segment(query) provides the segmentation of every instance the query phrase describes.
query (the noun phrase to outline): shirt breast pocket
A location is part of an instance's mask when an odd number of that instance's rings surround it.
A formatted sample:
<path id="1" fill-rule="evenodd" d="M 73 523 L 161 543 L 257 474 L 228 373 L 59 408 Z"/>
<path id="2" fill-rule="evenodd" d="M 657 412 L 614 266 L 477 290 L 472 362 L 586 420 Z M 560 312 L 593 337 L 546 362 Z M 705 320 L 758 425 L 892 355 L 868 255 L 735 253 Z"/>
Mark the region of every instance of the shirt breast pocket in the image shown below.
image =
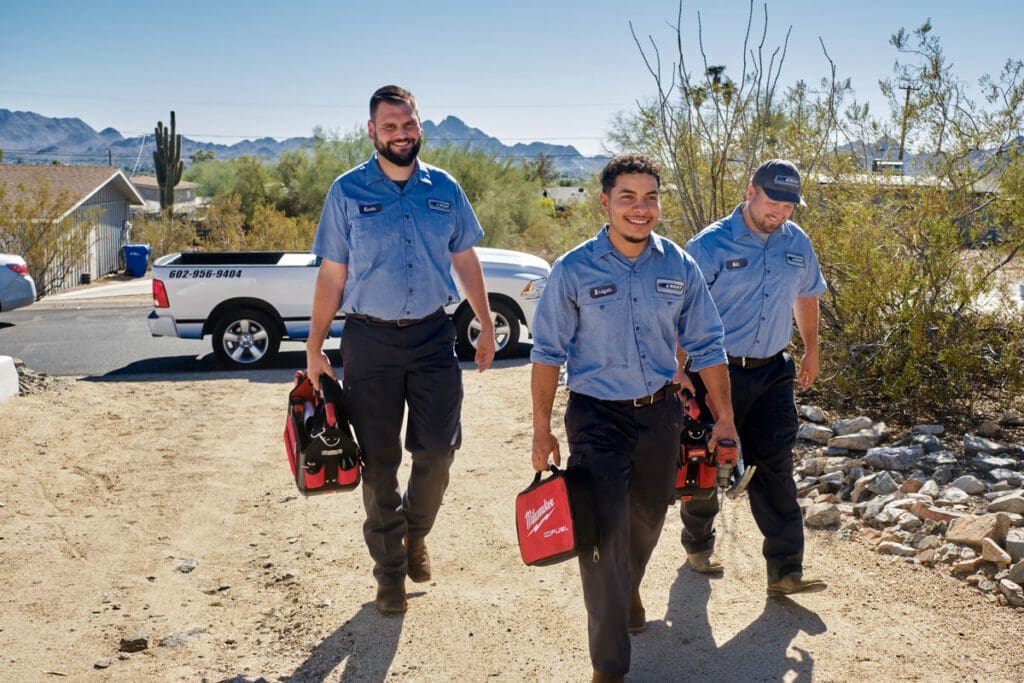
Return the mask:
<path id="1" fill-rule="evenodd" d="M 615 284 L 602 284 L 585 288 L 578 297 L 579 323 L 577 338 L 589 345 L 599 345 L 605 348 L 625 348 L 626 334 L 630 329 L 631 320 L 627 306 L 625 292 Z"/>
<path id="2" fill-rule="evenodd" d="M 444 247 L 446 251 L 453 234 L 454 226 L 454 220 L 450 208 L 446 211 L 439 208 L 428 208 L 422 215 L 425 240 L 434 248 Z"/>
<path id="3" fill-rule="evenodd" d="M 401 237 L 397 229 L 394 213 L 386 210 L 352 218 L 349 238 L 350 252 L 350 264 L 355 266 L 372 267 L 381 262 L 384 257 L 395 252 L 400 246 Z"/>

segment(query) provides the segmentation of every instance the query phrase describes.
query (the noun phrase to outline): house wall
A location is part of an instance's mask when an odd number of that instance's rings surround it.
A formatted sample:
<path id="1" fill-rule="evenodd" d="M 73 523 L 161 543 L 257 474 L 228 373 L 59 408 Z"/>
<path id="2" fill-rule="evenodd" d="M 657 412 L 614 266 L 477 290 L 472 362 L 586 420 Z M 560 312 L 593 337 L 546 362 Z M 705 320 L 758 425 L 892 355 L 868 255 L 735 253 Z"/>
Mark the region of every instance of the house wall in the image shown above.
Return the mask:
<path id="1" fill-rule="evenodd" d="M 85 259 L 70 265 L 65 278 L 59 283 L 53 283 L 49 293 L 59 292 L 79 284 L 83 273 L 89 273 L 93 280 L 120 269 L 123 240 L 123 230 L 125 222 L 129 217 L 128 202 L 112 185 L 108 185 L 92 197 L 64 220 L 72 221 L 76 224 L 90 224 L 94 226 L 91 234 L 89 251 Z"/>

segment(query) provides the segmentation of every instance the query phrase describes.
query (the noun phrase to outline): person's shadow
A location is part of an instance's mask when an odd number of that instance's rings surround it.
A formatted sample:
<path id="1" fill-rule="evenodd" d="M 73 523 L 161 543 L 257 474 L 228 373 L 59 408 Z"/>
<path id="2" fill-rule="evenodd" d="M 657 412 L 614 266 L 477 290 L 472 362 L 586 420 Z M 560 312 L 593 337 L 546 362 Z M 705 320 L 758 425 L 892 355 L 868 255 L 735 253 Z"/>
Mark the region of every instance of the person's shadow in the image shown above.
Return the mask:
<path id="1" fill-rule="evenodd" d="M 364 605 L 354 616 L 321 642 L 288 679 L 291 683 L 320 683 L 330 678 L 337 681 L 382 682 L 386 680 L 398 646 L 404 620 L 402 615 L 382 616 L 371 602 Z M 344 663 L 344 671 L 339 673 L 336 669 Z M 417 594 L 411 593 L 408 597 L 413 598 Z"/>
<path id="2" fill-rule="evenodd" d="M 801 650 L 791 656 L 787 650 L 800 630 L 815 635 L 826 632 L 826 626 L 818 615 L 788 598 L 766 598 L 762 613 L 746 627 L 720 646 L 716 644 L 707 614 L 707 609 L 712 587 L 710 578 L 682 567 L 670 590 L 668 609 L 664 620 L 648 622 L 647 632 L 634 639 L 631 671 L 628 678 L 634 681 L 700 681 L 713 680 L 717 682 L 782 681 L 810 681 L 813 677 L 814 660 L 808 652 Z"/>

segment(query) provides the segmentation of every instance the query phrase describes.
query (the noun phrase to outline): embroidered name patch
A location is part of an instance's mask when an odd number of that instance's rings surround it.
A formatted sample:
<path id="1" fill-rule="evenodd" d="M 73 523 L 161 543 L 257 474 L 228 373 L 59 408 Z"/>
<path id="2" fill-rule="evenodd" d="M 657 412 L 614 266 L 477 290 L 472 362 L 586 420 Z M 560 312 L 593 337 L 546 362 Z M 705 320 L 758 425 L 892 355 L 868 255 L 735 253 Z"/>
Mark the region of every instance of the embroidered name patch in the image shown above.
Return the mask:
<path id="1" fill-rule="evenodd" d="M 743 258 L 733 259 L 726 261 L 725 267 L 730 270 L 743 268 L 748 265 L 747 259 Z"/>
<path id="2" fill-rule="evenodd" d="M 615 284 L 609 284 L 591 288 L 590 293 L 591 298 L 599 298 L 611 295 L 618 291 Z"/>
<path id="3" fill-rule="evenodd" d="M 380 212 L 383 206 L 379 203 L 372 203 L 374 204 L 359 205 L 359 209 L 360 215 L 365 215 L 374 214 Z"/>
<path id="4" fill-rule="evenodd" d="M 656 281 L 656 288 L 659 293 L 670 294 L 681 296 L 685 290 L 685 284 L 681 281 L 659 278 Z"/>
<path id="5" fill-rule="evenodd" d="M 804 257 L 802 255 L 791 253 L 786 253 L 786 261 L 787 265 L 794 267 L 804 267 L 805 263 Z"/>
<path id="6" fill-rule="evenodd" d="M 451 204 L 450 202 L 434 199 L 428 199 L 427 204 L 429 210 L 445 213 L 451 213 Z"/>

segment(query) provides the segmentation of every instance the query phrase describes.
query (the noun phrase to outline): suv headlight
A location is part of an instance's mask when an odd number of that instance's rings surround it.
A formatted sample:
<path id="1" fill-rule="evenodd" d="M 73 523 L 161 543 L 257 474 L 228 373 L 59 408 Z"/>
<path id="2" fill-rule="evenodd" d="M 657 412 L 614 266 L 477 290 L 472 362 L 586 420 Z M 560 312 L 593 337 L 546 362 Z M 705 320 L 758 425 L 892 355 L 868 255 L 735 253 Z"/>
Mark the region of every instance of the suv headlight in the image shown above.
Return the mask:
<path id="1" fill-rule="evenodd" d="M 545 277 L 541 277 L 527 283 L 521 291 L 521 296 L 525 299 L 535 299 L 540 297 L 546 284 L 547 278 Z"/>

